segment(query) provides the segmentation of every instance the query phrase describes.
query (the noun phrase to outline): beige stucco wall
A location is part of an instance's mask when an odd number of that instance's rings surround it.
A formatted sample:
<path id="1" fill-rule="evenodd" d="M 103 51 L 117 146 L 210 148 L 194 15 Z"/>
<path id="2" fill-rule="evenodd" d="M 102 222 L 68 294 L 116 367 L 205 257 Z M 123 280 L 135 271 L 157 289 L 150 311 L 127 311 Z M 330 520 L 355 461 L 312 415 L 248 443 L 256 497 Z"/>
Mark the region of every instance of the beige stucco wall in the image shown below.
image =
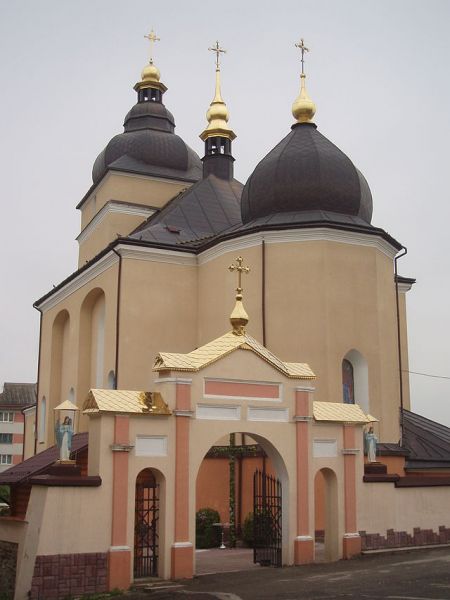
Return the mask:
<path id="1" fill-rule="evenodd" d="M 342 360 L 350 350 L 358 350 L 368 364 L 369 412 L 380 419 L 378 434 L 383 442 L 397 442 L 399 438 L 398 409 L 400 403 L 395 291 L 392 260 L 377 247 L 323 240 L 266 243 L 266 346 L 283 360 L 291 362 L 308 362 L 316 374 L 316 400 L 342 402 Z M 151 389 L 156 374 L 151 371 L 154 359 L 159 351 L 187 352 L 219 336 L 230 328 L 228 318 L 234 304 L 235 274 L 228 273 L 228 267 L 240 253 L 251 268 L 251 273 L 243 278 L 245 307 L 250 317 L 248 332 L 263 342 L 262 311 L 262 247 L 260 243 L 240 249 L 237 240 L 234 250 L 214 256 L 171 255 L 166 259 L 163 254 L 133 253 L 123 256 L 122 265 L 118 387 L 124 389 Z M 78 403 L 82 403 L 90 386 L 78 359 L 87 350 L 79 344 L 79 319 L 81 304 L 91 289 L 98 286 L 105 292 L 106 304 L 104 374 L 115 369 L 115 344 L 118 264 L 113 265 L 44 314 L 39 397 L 47 396 L 49 387 L 51 346 L 50 326 L 60 310 L 67 309 L 70 315 L 69 354 L 71 358 L 64 366 L 62 396 L 67 388 L 74 387 Z M 406 331 L 402 338 L 404 362 L 407 366 Z M 404 404 L 409 407 L 409 389 L 404 385 Z M 401 315 L 405 314 L 404 298 L 401 294 Z M 82 428 L 86 429 L 87 421 L 82 419 Z"/>
<path id="2" fill-rule="evenodd" d="M 80 359 L 84 362 L 89 349 L 90 341 L 87 335 L 80 336 L 80 320 L 84 300 L 96 290 L 105 294 L 105 330 L 103 367 L 104 379 L 104 387 L 106 387 L 108 374 L 111 370 L 115 371 L 115 344 L 118 262 L 118 257 L 116 263 L 109 268 L 62 300 L 55 306 L 44 312 L 42 319 L 41 352 L 39 379 L 38 400 L 39 404 L 45 395 L 47 402 L 47 419 L 45 441 L 37 444 L 38 452 L 54 443 L 54 421 L 53 408 L 68 397 L 70 389 L 74 388 L 76 404 L 81 407 L 90 388 L 95 386 L 94 378 L 86 372 L 86 367 L 81 368 Z M 59 391 L 52 388 L 52 379 L 57 375 L 52 368 L 52 331 L 55 320 L 62 311 L 67 311 L 69 316 L 68 327 L 61 378 L 62 383 Z M 82 415 L 80 419 L 80 430 L 87 430 L 87 418 Z"/>
<path id="3" fill-rule="evenodd" d="M 320 240 L 314 241 L 266 243 L 266 346 L 285 361 L 308 362 L 316 374 L 316 400 L 342 402 L 342 360 L 349 350 L 356 349 L 367 359 L 369 375 L 369 411 L 380 420 L 380 436 L 383 441 L 397 442 L 399 438 L 398 418 L 399 396 L 398 357 L 395 288 L 392 260 L 377 248 L 353 244 Z M 243 278 L 245 305 L 250 317 L 248 331 L 262 341 L 262 270 L 261 245 L 240 250 L 236 249 L 199 266 L 199 315 L 198 344 L 204 344 L 227 329 L 227 316 L 232 308 L 235 277 L 228 274 L 225 269 L 240 253 L 253 271 Z"/>
<path id="4" fill-rule="evenodd" d="M 371 533 L 378 533 L 385 536 L 388 528 L 397 531 L 405 531 L 412 535 L 414 526 L 426 529 L 432 529 L 437 533 L 439 526 L 450 527 L 450 487 L 446 486 L 438 487 L 426 487 L 396 488 L 393 483 L 366 483 L 361 485 L 358 500 L 358 521 L 359 529 Z"/>
<path id="5" fill-rule="evenodd" d="M 94 257 L 118 237 L 123 237 L 128 235 L 142 223 L 146 220 L 145 216 L 132 214 L 128 214 L 124 211 L 123 213 L 118 212 L 108 213 L 105 217 L 92 231 L 86 238 L 79 242 L 79 257 L 78 266 L 80 269 L 83 265 Z"/>
<path id="6" fill-rule="evenodd" d="M 181 181 L 150 177 L 128 173 L 108 172 L 81 207 L 81 231 L 86 226 L 103 206 L 110 200 L 129 202 L 146 206 L 159 208 L 163 206 L 183 189 L 190 187 L 191 183 Z"/>
<path id="7" fill-rule="evenodd" d="M 31 411 L 26 411 L 24 414 L 24 424 L 25 422 L 24 431 L 24 460 L 35 454 L 34 453 L 35 443 L 36 421 L 36 411 L 35 409 Z"/>

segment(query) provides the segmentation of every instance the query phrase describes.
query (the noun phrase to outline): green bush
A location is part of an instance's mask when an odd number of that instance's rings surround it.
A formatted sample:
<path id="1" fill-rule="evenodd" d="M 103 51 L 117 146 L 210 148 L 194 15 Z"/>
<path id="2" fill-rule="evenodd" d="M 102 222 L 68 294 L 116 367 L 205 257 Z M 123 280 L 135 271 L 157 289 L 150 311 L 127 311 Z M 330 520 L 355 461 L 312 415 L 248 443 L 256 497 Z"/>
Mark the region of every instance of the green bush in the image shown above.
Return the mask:
<path id="1" fill-rule="evenodd" d="M 247 515 L 244 521 L 242 529 L 242 540 L 247 547 L 253 547 L 254 537 L 254 518 L 252 512 Z"/>
<path id="2" fill-rule="evenodd" d="M 220 522 L 220 515 L 216 510 L 209 508 L 201 508 L 196 514 L 196 547 L 202 549 L 216 547 L 220 546 L 221 532 L 220 527 L 214 527 L 213 524 Z"/>

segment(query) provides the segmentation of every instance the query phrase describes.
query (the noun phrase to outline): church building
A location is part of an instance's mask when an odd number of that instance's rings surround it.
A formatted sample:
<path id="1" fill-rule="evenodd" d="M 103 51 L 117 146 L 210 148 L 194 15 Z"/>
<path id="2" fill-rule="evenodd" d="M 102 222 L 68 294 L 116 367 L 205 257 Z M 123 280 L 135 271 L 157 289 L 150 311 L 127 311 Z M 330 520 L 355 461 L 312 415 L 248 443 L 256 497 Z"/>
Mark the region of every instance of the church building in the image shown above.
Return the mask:
<path id="1" fill-rule="evenodd" d="M 316 108 L 307 91 L 303 57 L 307 49 L 302 41 L 298 45 L 302 58 L 299 95 L 292 104 L 293 123 L 289 131 L 280 132 L 280 142 L 259 162 L 244 185 L 234 178 L 233 133 L 221 89 L 220 46 L 216 42 L 215 89 L 203 133 L 204 153 L 202 159 L 175 132 L 175 119 L 164 103 L 166 87 L 152 57 L 135 85 L 136 102 L 125 117 L 123 133 L 114 136 L 94 161 L 91 186 L 77 206 L 81 214 L 78 269 L 34 304 L 41 318 L 36 412 L 24 413 L 37 427 L 26 427 L 26 461 L 0 473 L 0 483 L 11 489 L 11 515 L 0 518 L 0 545 L 5 589 L 15 590 L 14 600 L 64 597 L 127 588 L 140 577 L 189 578 L 196 573 L 196 510 L 212 506 L 237 534 L 250 512 L 255 524 L 255 560 L 265 565 L 300 565 L 314 562 L 318 539 L 324 540 L 325 560 L 347 559 L 377 548 L 450 543 L 450 429 L 410 412 L 406 296 L 416 280 L 398 275 L 397 262 L 404 252 L 402 244 L 372 222 L 372 195 L 365 177 L 348 157 L 320 132 L 314 119 Z M 231 495 L 228 487 L 230 456 L 236 457 Z M 269 521 L 271 536 L 258 535 L 261 522 Z M 159 38 L 151 31 L 151 46 Z"/>

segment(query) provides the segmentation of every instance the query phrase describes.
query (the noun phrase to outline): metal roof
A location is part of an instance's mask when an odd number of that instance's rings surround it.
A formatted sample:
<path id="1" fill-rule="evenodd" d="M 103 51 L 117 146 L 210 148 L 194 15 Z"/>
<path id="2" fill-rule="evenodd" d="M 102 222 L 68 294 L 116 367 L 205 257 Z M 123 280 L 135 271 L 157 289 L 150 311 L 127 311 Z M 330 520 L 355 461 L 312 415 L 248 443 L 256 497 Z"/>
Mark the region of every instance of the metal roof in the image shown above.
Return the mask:
<path id="1" fill-rule="evenodd" d="M 17 383 L 5 382 L 3 391 L 0 395 L 0 405 L 15 406 L 22 408 L 26 406 L 30 406 L 36 404 L 37 394 L 37 385 L 34 383 Z"/>
<path id="2" fill-rule="evenodd" d="M 403 437 L 402 446 L 409 451 L 406 468 L 450 468 L 450 428 L 408 410 L 403 409 Z"/>
<path id="3" fill-rule="evenodd" d="M 10 485 L 22 483 L 31 478 L 44 472 L 59 459 L 59 451 L 56 445 L 51 447 L 8 469 L 0 473 L 0 485 Z M 88 447 L 88 432 L 78 433 L 72 436 L 72 446 L 71 457 Z"/>

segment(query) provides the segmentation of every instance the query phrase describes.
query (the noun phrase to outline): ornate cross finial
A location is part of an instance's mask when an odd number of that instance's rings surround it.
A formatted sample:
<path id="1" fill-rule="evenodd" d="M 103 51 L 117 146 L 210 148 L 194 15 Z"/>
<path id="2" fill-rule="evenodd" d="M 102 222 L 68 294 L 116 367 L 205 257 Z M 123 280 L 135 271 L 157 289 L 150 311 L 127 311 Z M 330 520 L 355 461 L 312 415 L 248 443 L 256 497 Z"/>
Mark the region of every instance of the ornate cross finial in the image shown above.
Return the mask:
<path id="1" fill-rule="evenodd" d="M 302 39 L 301 37 L 300 43 L 295 43 L 295 47 L 299 48 L 301 51 L 301 56 L 302 72 L 302 76 L 304 73 L 304 56 L 305 52 L 309 52 L 311 50 L 305 46 L 303 37 Z"/>
<path id="2" fill-rule="evenodd" d="M 214 47 L 211 47 L 207 49 L 210 51 L 212 51 L 216 53 L 216 69 L 220 69 L 220 53 L 226 53 L 226 50 L 221 48 L 218 41 L 217 40 Z"/>
<path id="3" fill-rule="evenodd" d="M 238 286 L 236 289 L 237 295 L 241 295 L 243 290 L 242 285 L 242 273 L 247 274 L 250 272 L 250 268 L 248 266 L 242 267 L 243 259 L 240 255 L 236 260 L 236 264 L 233 264 L 228 267 L 230 272 L 237 271 L 238 277 Z"/>
<path id="4" fill-rule="evenodd" d="M 145 35 L 144 34 L 144 38 L 148 39 L 150 43 L 150 64 L 153 64 L 153 48 L 154 42 L 159 41 L 160 41 L 160 39 L 155 33 L 153 29 L 152 29 L 150 33 Z"/>

